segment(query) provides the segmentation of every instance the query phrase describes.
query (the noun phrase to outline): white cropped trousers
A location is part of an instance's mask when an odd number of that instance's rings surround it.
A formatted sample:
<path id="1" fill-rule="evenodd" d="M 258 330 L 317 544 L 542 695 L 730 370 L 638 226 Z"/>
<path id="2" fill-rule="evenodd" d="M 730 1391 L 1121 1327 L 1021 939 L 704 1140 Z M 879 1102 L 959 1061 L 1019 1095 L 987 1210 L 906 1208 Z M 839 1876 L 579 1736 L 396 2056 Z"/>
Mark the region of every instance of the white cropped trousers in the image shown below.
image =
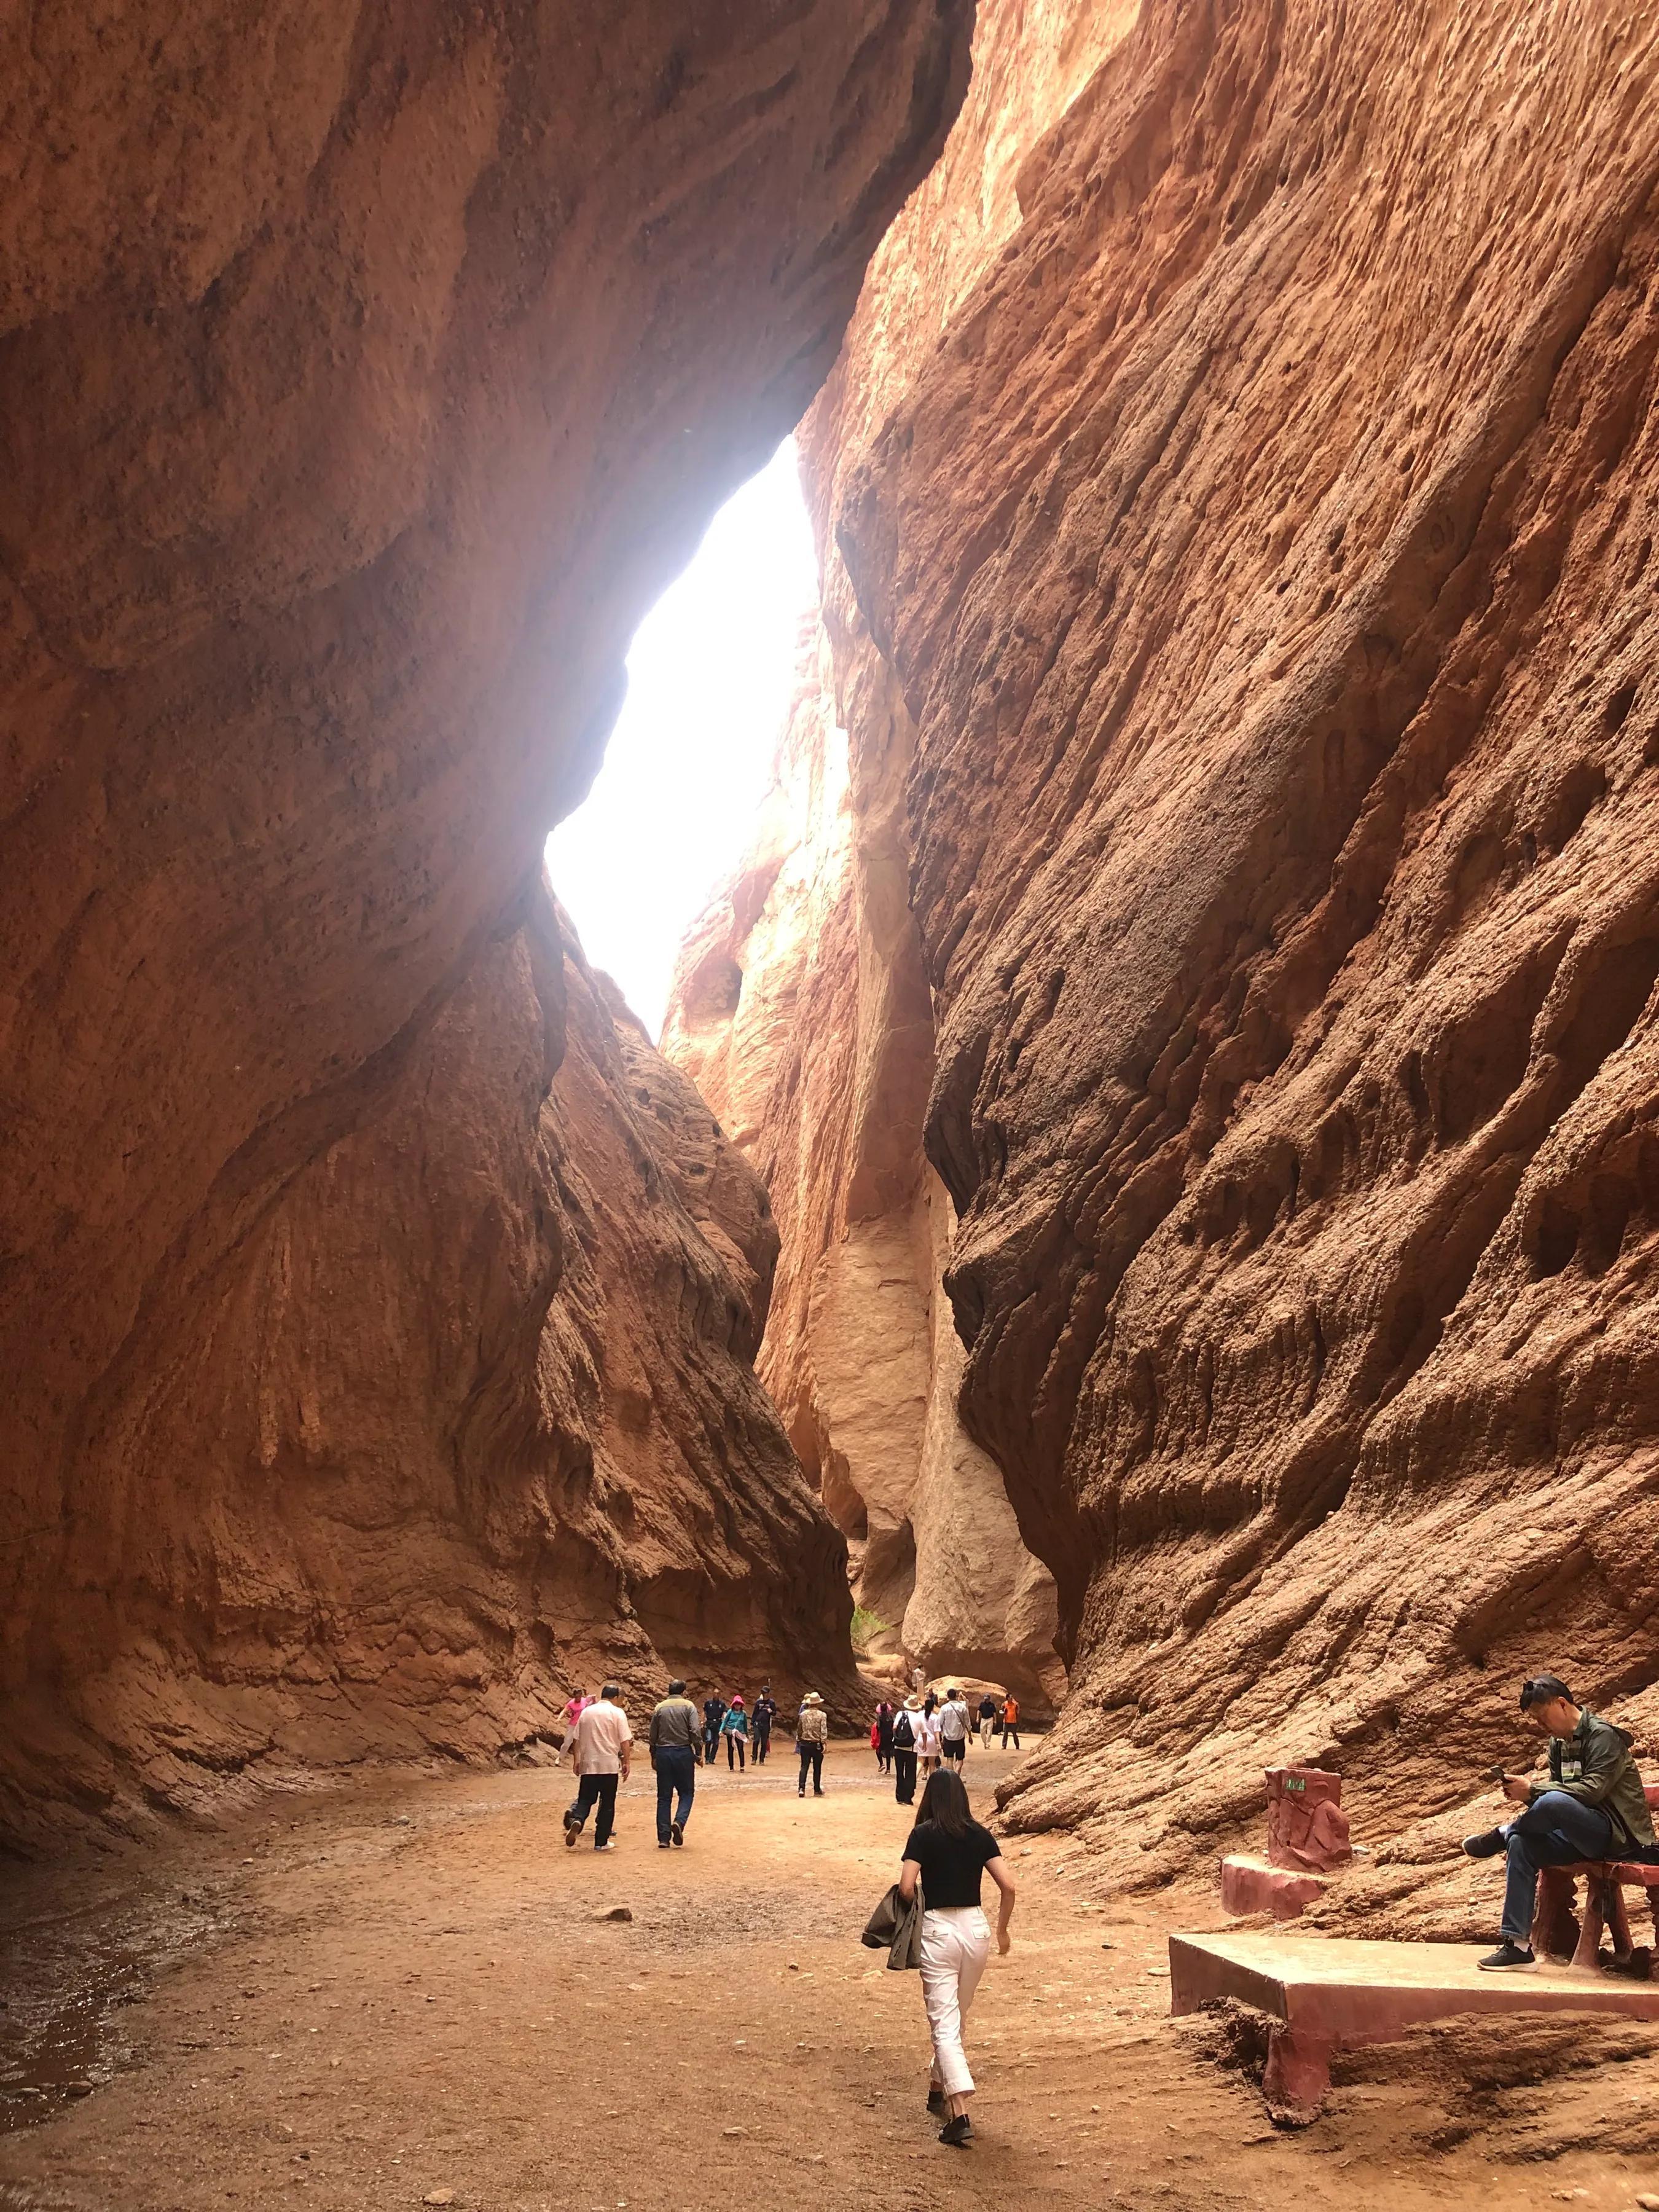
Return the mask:
<path id="1" fill-rule="evenodd" d="M 975 2087 L 963 2050 L 963 2022 L 991 1953 L 991 1929 L 982 1909 L 976 1906 L 924 1911 L 921 1937 L 921 1978 L 933 2042 L 932 2085 L 948 2096 L 970 2094 Z"/>

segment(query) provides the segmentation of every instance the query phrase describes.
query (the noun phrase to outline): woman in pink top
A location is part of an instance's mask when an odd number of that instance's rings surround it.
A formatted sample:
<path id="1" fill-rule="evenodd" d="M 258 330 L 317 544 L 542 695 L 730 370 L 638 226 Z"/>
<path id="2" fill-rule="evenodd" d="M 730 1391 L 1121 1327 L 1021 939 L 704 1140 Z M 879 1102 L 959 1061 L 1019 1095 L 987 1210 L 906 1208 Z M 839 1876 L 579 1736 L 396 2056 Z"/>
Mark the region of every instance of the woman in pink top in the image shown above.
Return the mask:
<path id="1" fill-rule="evenodd" d="M 566 1750 L 573 1750 L 577 1726 L 582 1713 L 593 1700 L 578 1686 L 563 1709 L 562 1717 L 564 1732 L 559 1752 L 556 1756 L 555 1765 L 560 1763 Z"/>

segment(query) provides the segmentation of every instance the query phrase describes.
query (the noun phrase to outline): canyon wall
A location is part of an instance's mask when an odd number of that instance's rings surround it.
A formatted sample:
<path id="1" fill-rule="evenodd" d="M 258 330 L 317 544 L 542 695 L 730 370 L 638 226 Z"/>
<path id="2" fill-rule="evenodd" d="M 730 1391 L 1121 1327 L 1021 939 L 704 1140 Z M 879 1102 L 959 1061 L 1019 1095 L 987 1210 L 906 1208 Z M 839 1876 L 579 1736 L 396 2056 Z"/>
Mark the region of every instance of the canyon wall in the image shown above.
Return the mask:
<path id="1" fill-rule="evenodd" d="M 677 968 L 662 1042 L 770 1191 L 782 1248 L 759 1369 L 801 1460 L 848 1545 L 866 1656 L 875 1671 L 910 1665 L 1008 1682 L 1040 1710 L 1064 1694 L 1051 1577 L 1022 1544 L 999 1469 L 963 1431 L 954 1408 L 962 1356 L 939 1279 L 953 1221 L 949 1199 L 921 1150 L 933 1040 L 903 888 L 855 823 L 847 732 L 839 722 L 830 640 L 816 619 L 802 635 L 795 690 L 750 848 L 688 933 Z"/>
<path id="2" fill-rule="evenodd" d="M 15 1837 L 55 1820 L 62 1799 L 120 1822 L 128 1800 L 186 1812 L 273 1771 L 389 1755 L 473 1757 L 556 1735 L 568 1686 L 617 1675 L 638 1709 L 672 1673 L 852 1692 L 844 1556 L 752 1371 L 778 1246 L 766 1194 L 685 1080 L 663 1063 L 539 888 L 484 951 L 423 1037 L 407 1084 L 297 1176 L 191 1305 L 163 1315 L 146 1347 L 146 1389 L 112 1411 L 101 1448 L 128 1480 L 75 1527 L 60 1569 L 60 1605 L 74 1604 L 79 1665 L 54 1698 L 26 1697 L 11 1717 L 5 1811 Z"/>
<path id="3" fill-rule="evenodd" d="M 943 156 L 882 241 L 826 394 L 800 430 L 805 477 L 818 536 L 823 621 L 804 644 L 795 702 L 751 849 L 687 936 L 665 1030 L 664 1050 L 690 1073 L 772 1190 L 784 1245 L 761 1370 L 850 1547 L 860 1604 L 878 1621 L 871 1656 L 919 1661 L 931 1676 L 955 1671 L 1010 1683 L 1040 1713 L 1065 1696 L 1053 1577 L 1023 1542 L 1000 1471 L 957 1417 L 962 1357 L 941 1280 L 955 1226 L 951 1196 L 927 1162 L 922 1136 L 935 1057 L 932 1001 L 909 896 L 904 793 L 914 735 L 901 690 L 866 627 L 830 526 L 840 473 L 930 356 L 958 303 L 1019 221 L 1015 174 L 1026 152 L 1124 34 L 1134 6 L 1018 0 L 982 13 L 975 34 L 974 79 Z"/>
<path id="4" fill-rule="evenodd" d="M 198 8 L 0 32 L 11 106 L 0 241 L 0 1766 L 15 1829 L 42 1789 L 100 1809 L 173 1790 L 167 1741 L 202 1775 L 240 1762 L 270 1723 L 242 1685 L 278 1673 L 307 1706 L 298 1623 L 325 1620 L 332 1649 L 393 1655 L 451 1741 L 481 1741 L 542 1709 L 554 1657 L 593 1650 L 614 1599 L 618 1650 L 751 1656 L 778 1621 L 757 1576 L 831 1609 L 794 1623 L 783 1656 L 816 1666 L 845 1606 L 823 1576 L 836 1544 L 736 1358 L 730 1283 L 761 1273 L 717 1207 L 637 1231 L 532 1096 L 550 1075 L 554 953 L 527 940 L 545 830 L 586 789 L 620 696 L 626 637 L 720 500 L 793 423 L 830 367 L 870 251 L 939 145 L 965 84 L 969 0 L 809 0 L 787 9 L 672 11 L 646 3 L 454 11 L 411 0 L 342 9 L 293 0 L 252 23 Z M 662 1071 L 635 1081 L 638 1042 L 599 1015 L 575 1069 L 609 1066 L 615 1111 L 587 1101 L 606 1158 L 653 1188 L 742 1181 Z M 595 1345 L 590 1322 L 631 1267 L 656 1271 L 623 1346 Z M 399 1691 L 343 1725 L 348 1747 L 407 1739 Z M 326 1338 L 283 1285 L 333 1300 Z"/>
<path id="5" fill-rule="evenodd" d="M 916 1086 L 923 1007 L 933 1024 L 925 1147 L 958 1213 L 945 1279 L 963 1349 L 961 1424 L 1002 1471 L 1025 1544 L 1053 1572 L 1073 1692 L 1059 1728 L 1006 1793 L 1012 1826 L 1076 1825 L 1120 1878 L 1164 1881 L 1258 1829 L 1263 1765 L 1292 1757 L 1338 1765 L 1361 1838 L 1456 1808 L 1493 1758 L 1518 1759 L 1516 1682 L 1547 1664 L 1652 1734 L 1659 1667 L 1659 622 L 1654 599 L 1659 339 L 1659 28 L 1631 5 L 1416 4 L 1336 12 L 1311 0 L 1147 0 L 1117 15 L 1009 10 L 1038 46 L 981 33 L 976 82 L 947 154 L 878 255 L 840 364 L 802 432 L 849 771 L 847 842 L 894 894 L 830 959 L 858 1014 L 860 1071 L 891 1062 Z M 799 1038 L 809 1064 L 836 1012 L 823 985 Z"/>

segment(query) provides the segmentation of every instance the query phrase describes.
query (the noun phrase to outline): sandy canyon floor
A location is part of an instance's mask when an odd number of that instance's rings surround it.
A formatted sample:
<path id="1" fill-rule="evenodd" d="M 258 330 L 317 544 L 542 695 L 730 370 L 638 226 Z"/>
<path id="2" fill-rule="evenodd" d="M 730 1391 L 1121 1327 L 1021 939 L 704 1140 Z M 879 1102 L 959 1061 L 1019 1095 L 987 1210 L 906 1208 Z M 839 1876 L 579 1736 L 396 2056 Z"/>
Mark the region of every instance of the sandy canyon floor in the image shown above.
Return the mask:
<path id="1" fill-rule="evenodd" d="M 1064 1838 L 1010 1839 L 1021 1891 L 1012 1957 L 991 1966 L 969 2024 L 979 2144 L 968 2154 L 941 2148 L 923 2109 L 927 2050 L 918 1986 L 857 1943 L 864 1917 L 894 1872 L 906 1821 L 863 1747 L 835 1747 L 823 1800 L 798 1800 L 787 1753 L 757 1774 L 704 1778 L 684 1850 L 658 1852 L 648 1771 L 623 1791 L 615 1853 L 561 1846 L 568 1776 L 544 1769 L 411 1778 L 277 1802 L 156 1865 L 12 1881 L 0 2041 L 0 2209 L 177 2212 L 308 2203 L 336 2212 L 447 2204 L 475 2212 L 731 2212 L 868 2208 L 1289 2207 L 1316 2193 L 1355 2205 L 1626 2208 L 1659 2183 L 1659 2039 L 1650 2030 L 1577 2033 L 1559 2022 L 1436 2032 L 1345 2069 L 1322 2119 L 1302 2134 L 1275 2131 L 1248 2078 L 1218 2063 L 1215 2027 L 1168 2018 L 1167 1930 L 1222 1923 L 1199 1893 L 1123 1903 L 1091 1896 L 1087 1861 Z M 1016 1754 L 973 1754 L 968 1778 L 981 1806 Z"/>

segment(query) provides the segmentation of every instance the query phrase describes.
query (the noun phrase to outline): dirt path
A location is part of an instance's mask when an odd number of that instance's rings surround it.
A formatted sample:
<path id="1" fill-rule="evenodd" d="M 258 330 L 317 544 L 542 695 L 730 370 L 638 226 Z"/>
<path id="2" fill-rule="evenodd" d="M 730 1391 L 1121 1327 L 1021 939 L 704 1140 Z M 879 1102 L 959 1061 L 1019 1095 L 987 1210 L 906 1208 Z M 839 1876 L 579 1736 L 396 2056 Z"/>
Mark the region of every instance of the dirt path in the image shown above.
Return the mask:
<path id="1" fill-rule="evenodd" d="M 1300 2136 L 1272 2130 L 1253 2087 L 1205 2055 L 1212 2030 L 1168 2021 L 1164 1938 L 1169 1926 L 1219 1923 L 1200 1899 L 1121 1908 L 1080 1896 L 1087 1868 L 1063 1840 L 1009 1844 L 1022 1887 L 1012 1959 L 992 1965 L 969 2027 L 980 2145 L 969 2154 L 942 2149 L 922 2109 L 927 2048 L 917 1984 L 857 1945 L 857 1929 L 893 1872 L 906 1821 L 863 1748 L 835 1747 L 823 1801 L 798 1801 L 787 1759 L 741 1779 L 705 1778 L 684 1851 L 655 1849 L 647 1772 L 624 1791 L 616 1853 L 560 1846 L 568 1777 L 543 1770 L 392 1782 L 346 1796 L 304 1800 L 201 1850 L 169 1890 L 96 1911 L 70 1943 L 40 1877 L 13 1904 L 37 1923 L 8 1984 L 23 2012 L 46 1945 L 104 1946 L 100 1972 L 137 1978 L 99 2058 L 82 2053 L 93 2090 L 0 2139 L 0 2207 L 174 2212 L 308 2203 L 337 2212 L 444 2203 L 494 2212 L 909 2212 L 941 2203 L 1003 2212 L 1048 2207 L 1273 2208 L 1328 2191 L 1357 2206 L 1547 2206 L 1560 2193 L 1596 2212 L 1659 2185 L 1659 2091 L 1650 2041 L 1540 2100 L 1536 2051 L 1473 2074 L 1443 2037 L 1338 2088 L 1326 2118 Z M 977 1797 L 1015 1761 L 995 1752 L 969 1762 Z M 1616 2105 L 1619 2150 L 1586 2154 Z M 13 2050 L 14 2092 L 29 2069 Z"/>

